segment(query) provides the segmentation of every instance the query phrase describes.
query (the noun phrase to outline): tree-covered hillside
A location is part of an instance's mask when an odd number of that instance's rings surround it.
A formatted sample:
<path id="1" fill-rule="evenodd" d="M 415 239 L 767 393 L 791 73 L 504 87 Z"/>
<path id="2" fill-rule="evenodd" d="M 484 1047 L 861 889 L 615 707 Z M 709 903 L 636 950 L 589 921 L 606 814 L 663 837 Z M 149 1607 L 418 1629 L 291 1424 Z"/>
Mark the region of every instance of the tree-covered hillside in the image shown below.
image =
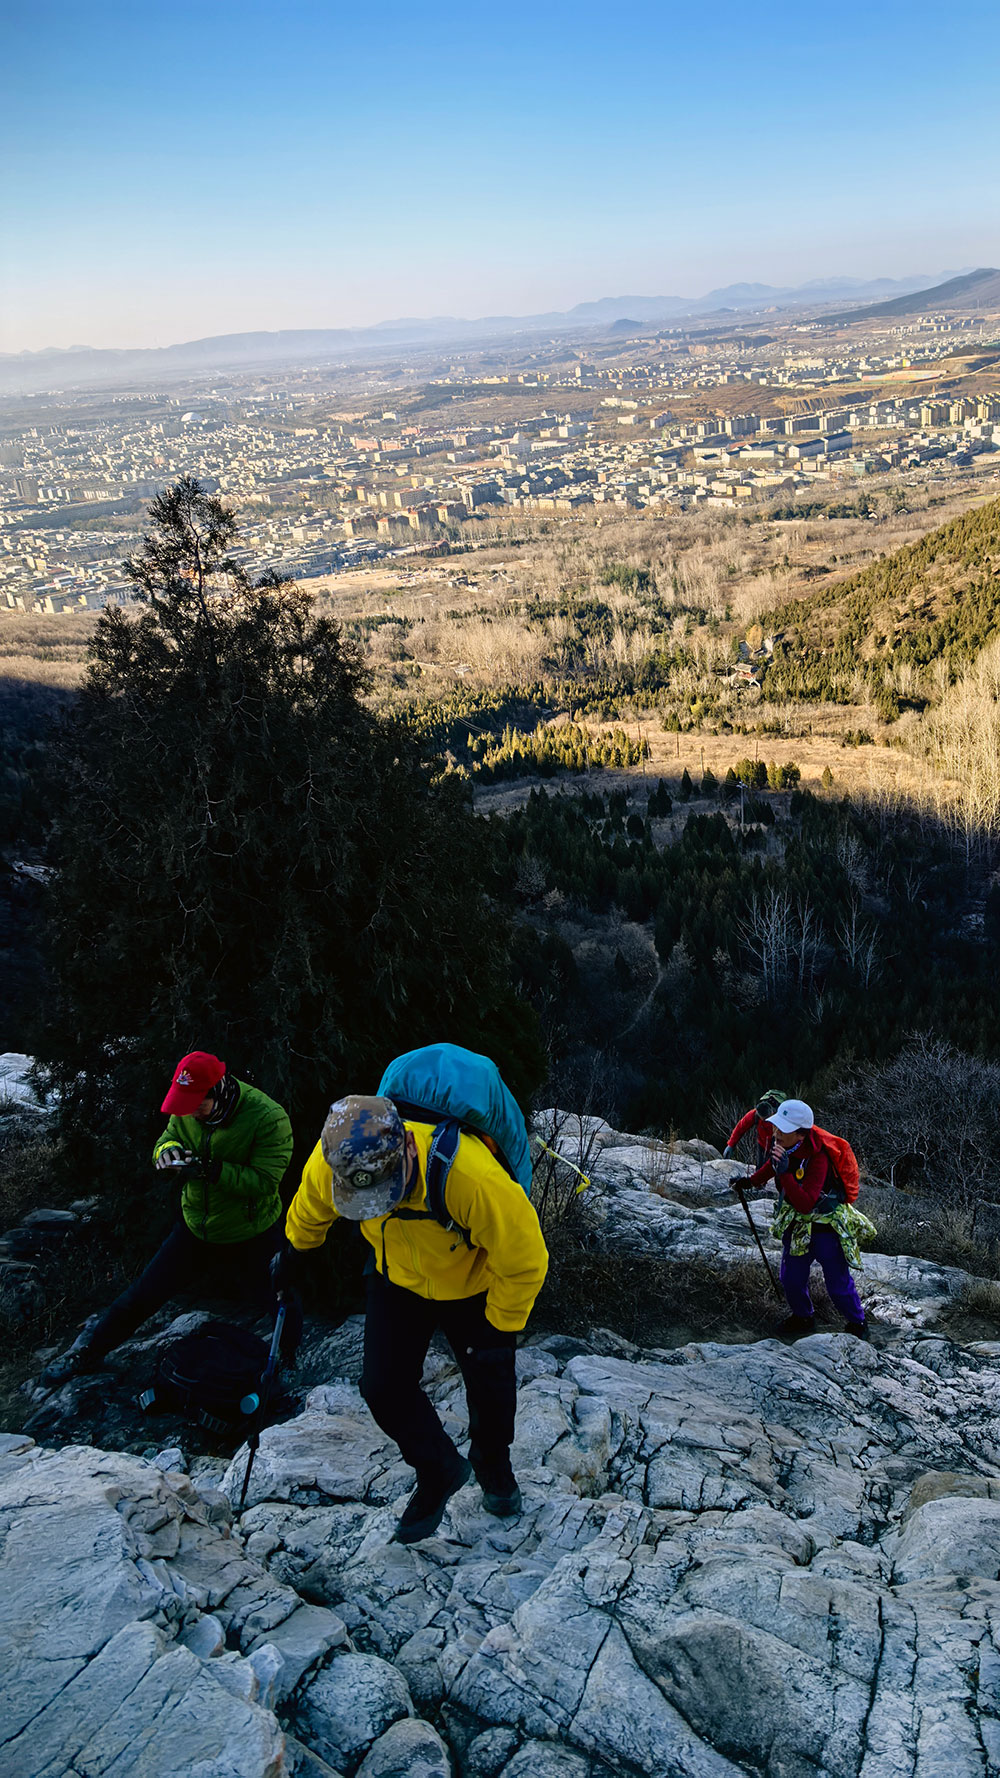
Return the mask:
<path id="1" fill-rule="evenodd" d="M 599 1055 L 594 1090 L 603 1110 L 626 1127 L 718 1136 L 718 1105 L 736 1098 L 748 1103 L 768 1080 L 821 1101 L 832 1080 L 858 1063 L 874 1067 L 895 1053 L 918 1030 L 988 1056 L 1000 1049 L 1000 1016 L 981 986 L 998 964 L 1000 896 L 990 893 L 983 918 L 979 879 L 970 876 L 941 827 L 914 812 L 760 791 L 743 808 L 706 812 L 705 801 L 667 834 L 657 824 L 664 792 L 657 786 L 644 815 L 620 793 L 571 797 L 534 791 L 524 808 L 492 823 L 497 861 L 520 885 L 526 912 L 522 957 L 524 980 L 548 1022 L 555 1072 L 576 1091 Z"/>
<path id="2" fill-rule="evenodd" d="M 764 622 L 777 638 L 774 659 L 765 679 L 765 696 L 771 701 L 790 699 L 830 699 L 844 703 L 857 702 L 859 673 L 889 717 L 898 714 L 901 669 L 914 699 L 923 704 L 952 680 L 1000 630 L 1000 499 L 967 512 L 919 541 L 875 562 L 858 573 L 775 609 Z"/>

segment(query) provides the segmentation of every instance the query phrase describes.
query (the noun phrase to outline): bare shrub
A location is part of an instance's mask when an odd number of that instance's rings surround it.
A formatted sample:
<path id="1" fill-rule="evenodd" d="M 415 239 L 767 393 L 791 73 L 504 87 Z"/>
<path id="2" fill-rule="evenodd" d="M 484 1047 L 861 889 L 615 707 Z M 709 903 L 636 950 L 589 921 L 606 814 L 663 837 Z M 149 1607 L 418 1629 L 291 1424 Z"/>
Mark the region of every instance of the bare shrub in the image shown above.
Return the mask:
<path id="1" fill-rule="evenodd" d="M 967 1314 L 986 1318 L 995 1326 L 1000 1326 L 1000 1284 L 992 1280 L 974 1278 L 962 1287 L 956 1306 L 961 1311 Z"/>
<path id="2" fill-rule="evenodd" d="M 493 684 L 532 680 L 540 674 L 547 650 L 547 640 L 543 632 L 532 630 L 515 618 L 492 619 L 472 618 L 446 626 L 438 625 L 438 651 L 469 666 L 478 680 Z"/>
<path id="3" fill-rule="evenodd" d="M 956 685 L 945 693 L 940 706 L 929 725 L 929 733 L 939 769 L 961 786 L 960 806 L 970 826 L 994 835 L 1000 828 L 1000 638 L 988 644 Z"/>
<path id="4" fill-rule="evenodd" d="M 1000 1117 L 1000 1066 L 962 1051 L 943 1041 L 922 1034 L 915 1037 L 883 1067 L 858 1069 L 830 1095 L 824 1114 L 835 1129 L 844 1131 L 871 1173 L 884 1182 L 889 1182 L 894 1164 L 902 1155 L 915 1154 L 925 1160 L 925 1178 L 943 1202 L 970 1208 L 978 1201 L 1000 1201 L 1000 1167 L 996 1155 L 996 1134 Z"/>
<path id="5" fill-rule="evenodd" d="M 876 1235 L 868 1244 L 873 1251 L 896 1255 L 907 1255 L 981 1275 L 996 1269 L 998 1254 L 996 1243 L 982 1238 L 977 1228 L 975 1208 L 940 1199 L 934 1192 L 921 1190 L 913 1178 L 907 1188 L 902 1189 L 866 1182 L 863 1188 L 863 1209 L 876 1225 Z"/>
<path id="6" fill-rule="evenodd" d="M 716 1092 L 711 1103 L 712 1128 L 718 1133 L 718 1146 L 720 1150 L 724 1147 L 729 1135 L 749 1108 L 748 1104 L 734 1092 Z M 752 1147 L 751 1139 L 741 1140 L 741 1148 L 746 1149 Z"/>
<path id="7" fill-rule="evenodd" d="M 536 1148 L 532 1184 L 532 1201 L 546 1237 L 573 1215 L 583 1192 L 597 1189 L 590 1182 L 590 1166 L 596 1145 L 596 1130 L 593 1121 L 555 1109 L 536 1122 Z M 564 1159 L 561 1150 L 569 1150 Z"/>
<path id="8" fill-rule="evenodd" d="M 672 1176 L 676 1170 L 677 1155 L 675 1149 L 675 1137 L 673 1131 L 669 1142 L 650 1140 L 647 1145 L 648 1159 L 645 1170 L 645 1176 L 648 1182 L 650 1193 L 669 1200 L 673 1196 L 670 1189 Z"/>

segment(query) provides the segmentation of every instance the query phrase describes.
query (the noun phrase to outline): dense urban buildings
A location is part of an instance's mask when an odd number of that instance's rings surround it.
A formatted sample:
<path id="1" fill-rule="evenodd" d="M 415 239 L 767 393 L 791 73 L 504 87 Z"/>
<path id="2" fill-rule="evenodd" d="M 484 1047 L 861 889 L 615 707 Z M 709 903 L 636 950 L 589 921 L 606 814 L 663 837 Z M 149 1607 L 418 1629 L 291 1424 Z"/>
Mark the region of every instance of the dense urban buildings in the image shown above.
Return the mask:
<path id="1" fill-rule="evenodd" d="M 48 612 L 94 608 L 129 595 L 122 567 L 149 499 L 184 473 L 193 474 L 242 509 L 244 564 L 301 577 L 319 576 L 391 554 L 476 539 L 489 524 L 598 515 L 604 506 L 649 511 L 705 505 L 751 510 L 889 474 L 966 474 L 1000 447 L 1000 347 L 988 315 L 929 312 L 871 322 L 805 316 L 801 310 L 659 328 L 624 322 L 546 338 L 535 334 L 452 352 L 422 348 L 412 360 L 363 358 L 264 372 L 214 370 L 198 381 L 163 389 L 75 390 L 0 400 L 0 608 Z"/>

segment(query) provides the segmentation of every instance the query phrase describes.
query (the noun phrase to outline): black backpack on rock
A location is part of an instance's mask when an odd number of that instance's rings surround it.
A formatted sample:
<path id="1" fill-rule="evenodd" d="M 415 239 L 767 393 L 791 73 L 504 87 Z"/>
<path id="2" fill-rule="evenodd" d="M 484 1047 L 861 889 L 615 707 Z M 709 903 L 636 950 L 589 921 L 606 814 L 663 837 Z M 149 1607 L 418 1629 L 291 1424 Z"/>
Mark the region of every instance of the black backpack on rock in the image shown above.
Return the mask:
<path id="1" fill-rule="evenodd" d="M 166 1347 L 158 1357 L 153 1385 L 137 1397 L 138 1404 L 145 1413 L 179 1412 L 212 1433 L 244 1432 L 261 1407 L 264 1375 L 268 1364 L 269 1350 L 263 1339 L 243 1328 L 220 1321 L 209 1321 Z M 271 1397 L 268 1417 L 279 1418 L 289 1399 L 276 1390 Z"/>

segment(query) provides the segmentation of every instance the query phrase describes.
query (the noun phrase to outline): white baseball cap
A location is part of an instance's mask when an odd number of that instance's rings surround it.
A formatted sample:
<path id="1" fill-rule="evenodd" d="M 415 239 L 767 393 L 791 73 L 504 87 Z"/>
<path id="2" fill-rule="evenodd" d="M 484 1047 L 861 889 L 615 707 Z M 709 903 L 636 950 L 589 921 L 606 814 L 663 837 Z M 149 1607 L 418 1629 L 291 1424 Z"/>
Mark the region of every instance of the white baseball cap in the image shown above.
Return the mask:
<path id="1" fill-rule="evenodd" d="M 796 1099 L 788 1099 L 781 1103 L 776 1112 L 772 1113 L 768 1121 L 779 1131 L 786 1134 L 813 1127 L 814 1117 L 811 1108 L 803 1101 Z"/>

